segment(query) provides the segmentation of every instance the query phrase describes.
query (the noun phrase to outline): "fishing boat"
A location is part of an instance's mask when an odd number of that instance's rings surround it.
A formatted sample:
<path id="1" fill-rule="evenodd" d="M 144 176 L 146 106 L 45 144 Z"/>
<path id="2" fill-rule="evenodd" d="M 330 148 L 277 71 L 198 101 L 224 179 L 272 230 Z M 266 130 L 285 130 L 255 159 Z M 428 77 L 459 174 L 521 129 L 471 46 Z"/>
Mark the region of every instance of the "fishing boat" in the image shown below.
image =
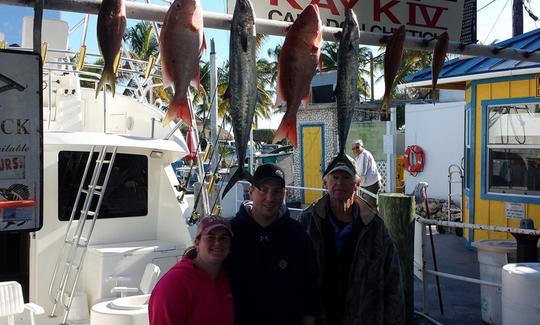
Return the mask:
<path id="1" fill-rule="evenodd" d="M 110 291 L 115 287 L 139 288 L 146 266 L 150 263 L 158 267 L 162 275 L 178 261 L 186 247 L 191 246 L 191 237 L 183 217 L 191 212 L 192 196 L 181 193 L 179 183 L 171 164 L 189 153 L 186 143 L 176 124 L 161 126 L 164 112 L 146 100 L 144 94 L 154 86 L 150 84 L 139 87 L 139 97 L 103 92 L 96 98 L 95 77 L 91 72 L 81 73 L 70 60 L 74 54 L 67 51 L 68 24 L 58 20 L 43 20 L 43 38 L 49 45 L 43 69 L 43 225 L 40 231 L 15 233 L 2 236 L 1 250 L 3 269 L 8 271 L 1 280 L 15 280 L 21 284 L 26 300 L 43 307 L 47 313 L 35 316 L 37 324 L 57 324 L 61 323 L 102 324 L 127 319 L 134 324 L 139 320 L 147 321 L 145 302 L 124 302 L 123 307 L 109 307 L 108 302 L 95 312 L 91 309 L 98 302 L 110 300 L 120 295 Z M 99 208 L 95 203 L 82 207 L 87 192 L 93 189 L 97 193 L 101 188 L 103 199 Z M 16 317 L 16 324 L 28 322 L 29 314 L 24 312 Z M 31 46 L 28 35 L 23 34 L 22 51 Z M 32 23 L 32 17 L 26 17 L 23 22 L 25 31 Z M 102 315 L 101 321 L 90 321 L 90 313 Z M 98 179 L 92 181 L 89 176 L 97 168 Z M 82 234 L 75 245 L 73 239 L 80 228 Z M 68 257 L 71 253 L 86 255 L 86 258 Z M 94 214 L 99 214 L 94 225 L 92 220 Z M 2 227 L 17 227 L 2 222 Z M 87 218 L 85 223 L 80 223 L 79 218 Z M 64 316 L 69 308 L 71 315 Z"/>

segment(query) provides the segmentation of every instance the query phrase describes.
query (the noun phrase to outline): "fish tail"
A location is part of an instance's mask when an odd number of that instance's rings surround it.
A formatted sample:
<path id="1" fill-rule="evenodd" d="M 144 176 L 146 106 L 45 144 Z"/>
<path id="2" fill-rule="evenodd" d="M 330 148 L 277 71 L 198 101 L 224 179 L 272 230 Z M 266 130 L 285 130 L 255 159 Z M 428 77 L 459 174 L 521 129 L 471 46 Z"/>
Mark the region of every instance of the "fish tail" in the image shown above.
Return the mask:
<path id="1" fill-rule="evenodd" d="M 115 81 L 116 77 L 112 68 L 109 68 L 105 67 L 102 73 L 96 89 L 96 98 L 98 97 L 99 93 L 103 87 L 108 83 L 111 88 L 113 98 L 115 94 Z"/>
<path id="2" fill-rule="evenodd" d="M 163 121 L 163 126 L 167 125 L 171 121 L 179 117 L 186 125 L 191 126 L 192 124 L 192 120 L 189 106 L 187 98 L 181 99 L 174 97 L 170 104 L 168 108 L 167 113 Z"/>
<path id="3" fill-rule="evenodd" d="M 390 120 L 389 119 L 390 111 L 392 102 L 391 97 L 390 95 L 385 94 L 382 100 L 382 102 L 379 110 L 381 115 L 381 120 L 386 121 Z"/>
<path id="4" fill-rule="evenodd" d="M 275 134 L 274 133 L 273 144 L 285 138 L 290 140 L 294 147 L 297 147 L 297 131 L 296 127 L 297 119 L 296 114 L 293 114 L 287 111 L 284 116 Z"/>
<path id="5" fill-rule="evenodd" d="M 256 183 L 254 178 L 245 168 L 239 167 L 238 168 L 231 178 L 229 180 L 222 193 L 222 200 L 225 196 L 235 184 L 239 181 L 243 179 L 248 181 L 252 184 L 256 186 Z"/>

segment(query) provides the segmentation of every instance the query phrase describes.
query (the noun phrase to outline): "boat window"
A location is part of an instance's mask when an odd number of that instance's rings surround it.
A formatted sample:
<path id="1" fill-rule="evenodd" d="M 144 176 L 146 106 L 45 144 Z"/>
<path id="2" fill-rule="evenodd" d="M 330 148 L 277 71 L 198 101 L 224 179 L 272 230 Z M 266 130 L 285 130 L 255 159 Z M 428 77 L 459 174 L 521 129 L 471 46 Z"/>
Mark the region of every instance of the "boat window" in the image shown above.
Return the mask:
<path id="1" fill-rule="evenodd" d="M 148 209 L 148 159 L 145 155 L 120 154 L 116 156 L 99 213 L 99 219 L 108 218 L 143 216 L 147 215 Z M 59 193 L 58 198 L 59 220 L 64 221 L 69 220 L 89 154 L 88 152 L 63 151 L 59 153 L 58 174 L 58 185 Z M 94 168 L 98 153 L 94 153 L 84 188 L 89 184 L 91 174 Z M 106 173 L 107 165 L 103 165 L 98 185 L 102 183 Z M 82 210 L 85 195 L 81 194 L 78 206 L 78 211 Z M 98 200 L 96 195 L 93 205 L 90 210 L 94 211 Z M 78 219 L 78 213 L 74 219 Z"/>
<path id="2" fill-rule="evenodd" d="M 487 144 L 488 156 L 487 163 L 487 183 L 489 192 L 540 196 L 540 103 L 528 104 L 494 105 L 488 107 Z"/>

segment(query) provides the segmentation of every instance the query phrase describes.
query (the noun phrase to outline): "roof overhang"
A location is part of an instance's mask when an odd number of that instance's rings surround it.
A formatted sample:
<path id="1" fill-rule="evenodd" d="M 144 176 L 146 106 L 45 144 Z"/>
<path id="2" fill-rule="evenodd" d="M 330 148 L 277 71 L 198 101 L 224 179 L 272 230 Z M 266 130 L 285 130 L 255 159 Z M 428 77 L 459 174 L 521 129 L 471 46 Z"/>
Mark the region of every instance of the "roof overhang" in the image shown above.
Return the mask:
<path id="1" fill-rule="evenodd" d="M 465 90 L 467 81 L 479 80 L 495 78 L 515 76 L 540 73 L 540 68 L 536 67 L 537 68 L 507 70 L 476 74 L 456 76 L 457 77 L 442 78 L 438 80 L 437 87 L 441 89 L 446 89 Z M 398 86 L 401 88 L 426 88 L 431 87 L 431 79 L 408 83 L 404 84 Z"/>

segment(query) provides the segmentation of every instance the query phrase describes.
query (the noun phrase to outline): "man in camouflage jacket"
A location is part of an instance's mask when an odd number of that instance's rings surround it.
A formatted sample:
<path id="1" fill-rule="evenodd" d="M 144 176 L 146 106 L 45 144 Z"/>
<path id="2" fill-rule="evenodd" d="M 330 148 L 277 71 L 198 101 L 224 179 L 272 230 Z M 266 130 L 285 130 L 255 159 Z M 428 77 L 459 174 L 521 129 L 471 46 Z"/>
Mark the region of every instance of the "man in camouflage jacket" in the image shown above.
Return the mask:
<path id="1" fill-rule="evenodd" d="M 323 178 L 325 188 L 329 191 L 326 195 L 301 213 L 299 220 L 303 225 L 314 245 L 320 270 L 319 284 L 321 288 L 322 312 L 317 318 L 317 325 L 405 324 L 405 303 L 398 256 L 393 242 L 382 220 L 366 202 L 355 194 L 359 184 L 359 180 L 353 162 L 337 158 L 330 163 Z"/>

